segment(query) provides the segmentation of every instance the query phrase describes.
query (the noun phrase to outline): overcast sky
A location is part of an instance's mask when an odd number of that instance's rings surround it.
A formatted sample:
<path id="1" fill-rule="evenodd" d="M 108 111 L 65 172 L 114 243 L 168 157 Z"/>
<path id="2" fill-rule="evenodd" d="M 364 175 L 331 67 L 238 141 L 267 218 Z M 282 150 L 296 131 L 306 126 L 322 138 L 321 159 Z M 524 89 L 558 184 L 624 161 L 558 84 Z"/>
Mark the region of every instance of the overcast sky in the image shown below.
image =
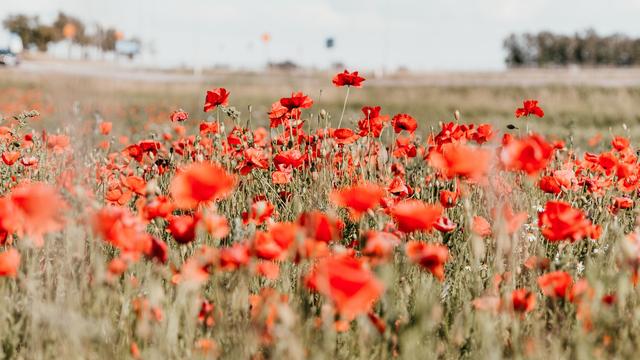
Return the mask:
<path id="1" fill-rule="evenodd" d="M 59 10 L 79 17 L 87 23 L 98 23 L 119 28 L 128 36 L 137 36 L 155 50 L 155 55 L 145 55 L 144 61 L 152 65 L 165 66 L 203 64 L 224 64 L 240 67 L 256 67 L 265 63 L 266 59 L 277 60 L 289 59 L 297 63 L 322 67 L 339 60 L 354 69 L 393 68 L 400 66 L 423 70 L 484 69 L 498 69 L 503 67 L 502 39 L 511 32 L 547 30 L 570 33 L 592 27 L 601 33 L 620 32 L 640 37 L 640 0 L 330 0 L 0 0 L 0 19 L 17 12 L 41 15 L 42 20 L 51 20 Z M 326 37 L 335 37 L 335 48 L 328 52 L 324 46 Z M 261 41 L 260 35 L 266 31 L 273 37 L 267 48 Z"/>

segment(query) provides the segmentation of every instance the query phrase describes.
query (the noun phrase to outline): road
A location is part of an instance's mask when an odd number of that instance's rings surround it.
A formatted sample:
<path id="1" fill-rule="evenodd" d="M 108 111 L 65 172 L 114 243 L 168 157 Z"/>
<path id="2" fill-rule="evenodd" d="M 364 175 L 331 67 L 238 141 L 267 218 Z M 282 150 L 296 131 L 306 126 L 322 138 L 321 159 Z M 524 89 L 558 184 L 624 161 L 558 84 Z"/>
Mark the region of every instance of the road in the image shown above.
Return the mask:
<path id="1" fill-rule="evenodd" d="M 529 69 L 494 71 L 452 72 L 452 71 L 396 73 L 385 76 L 368 76 L 367 86 L 533 86 L 550 85 L 616 87 L 631 87 L 640 86 L 640 68 L 620 69 L 574 69 Z M 292 73 L 277 71 L 260 72 L 248 71 L 212 70 L 197 74 L 186 71 L 141 68 L 128 65 L 102 62 L 56 61 L 27 61 L 15 68 L 0 68 L 0 75 L 4 72 L 28 75 L 63 75 L 79 77 L 104 78 L 121 81 L 176 83 L 204 82 L 222 76 L 249 76 L 262 78 L 266 81 L 274 81 L 278 78 L 303 77 L 316 78 L 330 76 L 327 72 L 308 70 L 299 70 Z"/>

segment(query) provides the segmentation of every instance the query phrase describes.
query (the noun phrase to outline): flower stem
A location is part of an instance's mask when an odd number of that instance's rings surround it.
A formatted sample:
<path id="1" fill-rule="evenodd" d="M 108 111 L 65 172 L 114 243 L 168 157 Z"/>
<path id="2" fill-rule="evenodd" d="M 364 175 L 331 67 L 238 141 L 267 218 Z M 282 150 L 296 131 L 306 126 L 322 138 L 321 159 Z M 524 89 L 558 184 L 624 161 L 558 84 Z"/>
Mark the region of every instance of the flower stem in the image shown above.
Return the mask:
<path id="1" fill-rule="evenodd" d="M 340 128 L 345 112 L 347 103 L 349 96 L 350 90 L 350 86 L 347 86 L 347 90 L 343 106 L 342 112 L 337 128 Z"/>

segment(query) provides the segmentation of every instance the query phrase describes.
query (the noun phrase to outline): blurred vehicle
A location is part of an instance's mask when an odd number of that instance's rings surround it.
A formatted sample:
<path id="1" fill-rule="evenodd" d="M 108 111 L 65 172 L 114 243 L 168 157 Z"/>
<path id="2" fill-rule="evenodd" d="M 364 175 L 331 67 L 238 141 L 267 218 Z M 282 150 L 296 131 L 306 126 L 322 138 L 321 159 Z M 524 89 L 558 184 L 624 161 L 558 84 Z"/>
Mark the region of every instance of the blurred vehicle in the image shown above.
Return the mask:
<path id="1" fill-rule="evenodd" d="M 10 50 L 6 49 L 0 49 L 0 65 L 11 66 L 17 66 L 20 62 L 18 55 L 11 52 Z"/>
<path id="2" fill-rule="evenodd" d="M 126 56 L 130 59 L 132 59 L 141 52 L 141 45 L 139 41 L 135 40 L 118 40 L 115 44 L 115 49 L 117 54 Z"/>
<path id="3" fill-rule="evenodd" d="M 20 54 L 23 50 L 23 44 L 21 38 L 17 34 L 1 30 L 0 31 L 0 65 L 13 66 L 17 66 L 20 62 Z"/>

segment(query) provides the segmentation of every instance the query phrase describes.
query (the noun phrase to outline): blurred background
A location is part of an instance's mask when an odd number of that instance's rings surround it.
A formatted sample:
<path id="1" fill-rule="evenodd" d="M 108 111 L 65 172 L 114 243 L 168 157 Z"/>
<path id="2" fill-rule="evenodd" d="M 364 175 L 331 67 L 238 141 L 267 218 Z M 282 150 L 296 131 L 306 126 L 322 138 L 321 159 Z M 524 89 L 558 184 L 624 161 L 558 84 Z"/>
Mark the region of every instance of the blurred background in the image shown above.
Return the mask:
<path id="1" fill-rule="evenodd" d="M 369 70 L 492 70 L 504 68 L 508 52 L 503 43 L 512 34 L 548 32 L 552 34 L 588 38 L 617 35 L 616 42 L 640 36 L 640 0 L 603 1 L 599 0 L 538 0 L 525 2 L 517 0 L 434 0 L 426 1 L 404 0 L 320 0 L 304 1 L 282 0 L 265 1 L 251 0 L 217 1 L 213 0 L 109 0 L 3 0 L 0 9 L 5 30 L 17 33 L 30 51 L 35 48 L 57 58 L 90 59 L 114 59 L 119 55 L 132 55 L 134 63 L 156 67 L 261 69 L 268 63 L 290 63 L 301 67 L 324 68 L 337 64 Z M 640 49 L 637 43 L 628 56 L 640 57 Z M 549 47 L 551 38 L 538 39 Z M 588 57 L 589 48 L 581 54 Z M 564 45 L 555 40 L 557 47 Z M 582 52 L 579 48 L 569 52 Z"/>
<path id="2" fill-rule="evenodd" d="M 517 0 L 365 0 L 260 1 L 256 0 L 215 1 L 211 0 L 2 0 L 0 4 L 0 64 L 0 111 L 4 115 L 28 105 L 50 110 L 51 118 L 59 124 L 74 104 L 88 108 L 87 112 L 109 116 L 117 108 L 123 121 L 131 126 L 180 106 L 199 115 L 203 93 L 209 87 L 225 86 L 232 91 L 232 100 L 240 108 L 250 104 L 262 116 L 272 101 L 294 90 L 306 91 L 326 109 L 339 111 L 344 93 L 330 85 L 331 75 L 344 69 L 363 71 L 368 80 L 350 104 L 348 115 L 356 121 L 361 105 L 381 105 L 390 112 L 407 111 L 429 124 L 449 120 L 451 112 L 458 108 L 472 120 L 499 123 L 509 121 L 514 107 L 524 98 L 538 97 L 562 133 L 576 121 L 595 129 L 623 122 L 630 123 L 640 120 L 640 112 L 635 109 L 640 78 L 640 0 L 538 0 L 525 2 Z"/>

